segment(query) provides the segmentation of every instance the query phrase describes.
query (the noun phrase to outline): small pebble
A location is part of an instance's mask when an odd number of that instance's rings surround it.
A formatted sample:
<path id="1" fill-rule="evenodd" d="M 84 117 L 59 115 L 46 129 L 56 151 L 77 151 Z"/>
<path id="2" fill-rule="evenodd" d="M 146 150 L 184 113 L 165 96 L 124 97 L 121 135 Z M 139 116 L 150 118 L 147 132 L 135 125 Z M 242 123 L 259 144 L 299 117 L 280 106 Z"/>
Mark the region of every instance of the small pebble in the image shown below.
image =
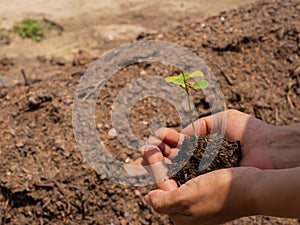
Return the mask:
<path id="1" fill-rule="evenodd" d="M 163 34 L 158 34 L 157 37 L 159 39 L 164 37 Z"/>
<path id="2" fill-rule="evenodd" d="M 145 76 L 143 75 L 147 75 L 147 72 L 145 70 L 141 70 L 140 73 L 140 75 Z"/>
<path id="3" fill-rule="evenodd" d="M 150 124 L 148 122 L 143 120 L 141 123 L 145 125 L 146 125 Z"/>
<path id="4" fill-rule="evenodd" d="M 117 132 L 115 128 L 113 128 L 109 130 L 108 135 L 113 138 L 114 137 L 118 136 L 117 135 Z"/>
<path id="5" fill-rule="evenodd" d="M 16 147 L 20 148 L 24 147 L 24 143 L 22 142 L 17 142 L 16 145 Z"/>

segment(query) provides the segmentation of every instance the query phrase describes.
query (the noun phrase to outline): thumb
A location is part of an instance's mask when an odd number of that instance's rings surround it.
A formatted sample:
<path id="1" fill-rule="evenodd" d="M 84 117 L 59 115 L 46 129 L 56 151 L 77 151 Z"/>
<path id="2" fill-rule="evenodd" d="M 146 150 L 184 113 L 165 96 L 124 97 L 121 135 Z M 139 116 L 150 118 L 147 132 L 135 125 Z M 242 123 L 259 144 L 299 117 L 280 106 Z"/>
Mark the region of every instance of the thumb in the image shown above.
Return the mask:
<path id="1" fill-rule="evenodd" d="M 178 189 L 176 189 L 172 191 L 167 191 L 161 190 L 157 189 L 159 190 L 154 190 L 148 193 L 148 195 L 146 195 L 145 200 L 146 201 L 148 205 L 152 206 L 154 210 L 161 214 L 174 214 L 176 211 L 177 205 L 178 205 L 176 193 Z"/>
<path id="2" fill-rule="evenodd" d="M 194 122 L 195 130 L 196 134 L 199 135 L 207 135 L 211 133 L 211 125 L 212 121 L 211 117 L 204 117 Z M 192 124 L 189 124 L 188 126 L 181 131 L 184 134 L 190 136 L 194 134 L 194 130 Z"/>

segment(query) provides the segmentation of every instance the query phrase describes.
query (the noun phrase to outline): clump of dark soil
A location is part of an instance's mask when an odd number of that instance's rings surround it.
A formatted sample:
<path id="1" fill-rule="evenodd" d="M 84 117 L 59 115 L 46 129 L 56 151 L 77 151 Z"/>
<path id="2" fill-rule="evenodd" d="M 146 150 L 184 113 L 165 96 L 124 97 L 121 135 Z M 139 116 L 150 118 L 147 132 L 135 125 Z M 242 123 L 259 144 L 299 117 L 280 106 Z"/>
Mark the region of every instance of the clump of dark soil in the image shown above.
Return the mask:
<path id="1" fill-rule="evenodd" d="M 177 156 L 172 160 L 172 164 L 168 164 L 168 172 L 170 177 L 176 181 L 179 186 L 185 183 L 189 180 L 206 173 L 219 169 L 237 167 L 242 157 L 242 154 L 239 142 L 234 142 L 224 139 L 218 134 L 206 136 L 197 136 L 197 141 L 195 136 L 186 137 L 183 143 Z M 178 167 L 180 169 L 178 172 Z"/>

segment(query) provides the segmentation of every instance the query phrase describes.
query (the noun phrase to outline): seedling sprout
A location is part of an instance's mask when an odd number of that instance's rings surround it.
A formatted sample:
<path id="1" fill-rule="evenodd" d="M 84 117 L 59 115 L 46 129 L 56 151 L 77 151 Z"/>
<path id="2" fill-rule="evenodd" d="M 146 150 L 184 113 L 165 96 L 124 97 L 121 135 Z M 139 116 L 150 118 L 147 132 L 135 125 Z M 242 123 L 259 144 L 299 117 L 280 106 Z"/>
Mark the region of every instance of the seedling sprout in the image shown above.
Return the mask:
<path id="1" fill-rule="evenodd" d="M 203 89 L 207 88 L 209 84 L 208 81 L 204 80 L 194 81 L 193 77 L 194 78 L 198 77 L 202 77 L 204 76 L 203 72 L 199 71 L 196 71 L 190 74 L 183 72 L 176 76 L 170 76 L 165 78 L 165 81 L 171 83 L 173 83 L 182 87 L 185 91 L 187 95 L 188 104 L 189 108 L 189 114 L 191 125 L 192 123 L 193 131 L 196 138 L 196 133 L 195 126 L 193 121 L 191 105 L 190 98 L 190 90 L 191 88 L 198 89 Z"/>

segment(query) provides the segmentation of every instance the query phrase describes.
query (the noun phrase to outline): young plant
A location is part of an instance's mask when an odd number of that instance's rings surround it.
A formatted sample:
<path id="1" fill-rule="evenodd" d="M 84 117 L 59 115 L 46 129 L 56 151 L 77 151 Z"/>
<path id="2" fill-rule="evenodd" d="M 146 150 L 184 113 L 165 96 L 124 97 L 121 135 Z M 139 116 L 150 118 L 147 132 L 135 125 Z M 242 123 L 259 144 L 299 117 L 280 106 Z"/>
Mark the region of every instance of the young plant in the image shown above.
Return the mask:
<path id="1" fill-rule="evenodd" d="M 27 19 L 24 19 L 20 22 L 15 24 L 12 31 L 18 34 L 23 38 L 29 38 L 36 42 L 43 40 L 45 37 L 45 33 L 50 31 L 51 30 L 55 30 L 59 32 L 63 32 L 63 27 L 60 25 L 52 21 L 45 18 L 41 20 L 26 18 Z"/>
<path id="2" fill-rule="evenodd" d="M 190 122 L 191 122 L 193 130 L 195 136 L 195 138 L 197 134 L 196 133 L 195 126 L 193 121 L 191 105 L 190 98 L 190 90 L 191 88 L 198 89 L 203 89 L 207 88 L 209 84 L 208 81 L 204 80 L 195 81 L 193 78 L 199 77 L 203 77 L 205 75 L 200 71 L 196 71 L 190 74 L 189 74 L 185 72 L 180 73 L 178 76 L 170 76 L 165 78 L 165 81 L 171 83 L 173 83 L 182 87 L 185 91 L 187 95 L 187 97 L 189 109 Z"/>
<path id="3" fill-rule="evenodd" d="M 38 20 L 26 18 L 27 19 L 22 20 L 19 24 L 15 24 L 14 28 L 13 26 L 13 30 L 16 34 L 17 33 L 23 38 L 29 38 L 33 40 L 34 41 L 40 41 L 45 38 L 43 29 L 39 21 Z"/>

